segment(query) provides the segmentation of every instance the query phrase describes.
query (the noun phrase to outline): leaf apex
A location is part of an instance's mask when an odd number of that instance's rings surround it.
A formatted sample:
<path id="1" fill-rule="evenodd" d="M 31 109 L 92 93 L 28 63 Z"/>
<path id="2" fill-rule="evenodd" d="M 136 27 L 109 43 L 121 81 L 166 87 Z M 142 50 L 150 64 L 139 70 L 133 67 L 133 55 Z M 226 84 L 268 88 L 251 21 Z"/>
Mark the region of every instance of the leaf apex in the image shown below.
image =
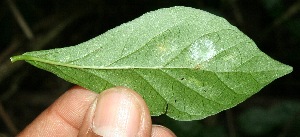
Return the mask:
<path id="1" fill-rule="evenodd" d="M 13 63 L 20 60 L 25 60 L 25 57 L 22 55 L 16 55 L 18 56 L 14 56 L 10 58 L 11 62 Z"/>
<path id="2" fill-rule="evenodd" d="M 287 66 L 286 69 L 287 67 L 286 71 L 287 69 L 287 74 L 291 73 L 293 71 L 293 67 L 288 65 L 285 66 Z"/>

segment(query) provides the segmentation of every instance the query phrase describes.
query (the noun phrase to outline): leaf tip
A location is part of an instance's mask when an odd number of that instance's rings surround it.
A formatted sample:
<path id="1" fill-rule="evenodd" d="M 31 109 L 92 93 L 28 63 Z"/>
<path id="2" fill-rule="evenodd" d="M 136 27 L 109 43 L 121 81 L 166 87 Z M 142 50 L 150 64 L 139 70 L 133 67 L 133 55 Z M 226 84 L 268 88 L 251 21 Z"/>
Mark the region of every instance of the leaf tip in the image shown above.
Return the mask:
<path id="1" fill-rule="evenodd" d="M 284 64 L 283 68 L 281 70 L 278 74 L 280 74 L 280 76 L 282 76 L 292 73 L 293 69 L 293 67 L 288 65 Z"/>
<path id="2" fill-rule="evenodd" d="M 20 60 L 24 60 L 24 56 L 22 55 L 17 55 L 19 56 L 14 56 L 10 58 L 11 62 L 13 63 Z"/>
<path id="3" fill-rule="evenodd" d="M 293 71 L 293 67 L 288 65 L 287 66 L 287 74 L 291 73 Z"/>

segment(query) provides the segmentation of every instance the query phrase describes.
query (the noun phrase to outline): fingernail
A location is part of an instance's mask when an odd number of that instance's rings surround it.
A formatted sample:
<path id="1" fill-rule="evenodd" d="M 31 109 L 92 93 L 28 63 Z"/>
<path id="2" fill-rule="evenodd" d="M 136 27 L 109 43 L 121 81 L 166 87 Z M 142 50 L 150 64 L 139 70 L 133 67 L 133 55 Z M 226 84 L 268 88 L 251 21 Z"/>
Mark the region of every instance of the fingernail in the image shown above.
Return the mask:
<path id="1" fill-rule="evenodd" d="M 93 121 L 93 125 L 92 129 L 95 134 L 106 137 L 131 137 L 136 136 L 139 130 L 141 119 L 142 112 L 141 107 L 136 99 L 133 95 L 128 92 L 123 91 L 128 89 L 118 88 L 114 88 L 106 90 L 98 99 L 94 115 Z"/>

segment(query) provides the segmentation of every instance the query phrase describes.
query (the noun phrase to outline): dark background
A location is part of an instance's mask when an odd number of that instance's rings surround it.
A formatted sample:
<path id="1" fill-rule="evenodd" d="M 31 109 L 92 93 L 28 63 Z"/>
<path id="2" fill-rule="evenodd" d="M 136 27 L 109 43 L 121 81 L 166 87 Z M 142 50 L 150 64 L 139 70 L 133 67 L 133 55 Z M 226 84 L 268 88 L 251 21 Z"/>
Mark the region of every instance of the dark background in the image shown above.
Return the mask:
<path id="1" fill-rule="evenodd" d="M 236 26 L 256 42 L 259 48 L 273 58 L 286 64 L 293 66 L 294 71 L 290 74 L 278 79 L 244 102 L 231 109 L 199 121 L 183 122 L 173 120 L 164 116 L 153 118 L 154 123 L 165 125 L 174 131 L 179 136 L 202 137 L 251 137 L 258 136 L 291 137 L 300 136 L 300 97 L 299 93 L 300 85 L 299 81 L 300 41 L 300 1 L 294 0 L 151 0 L 125 0 L 121 1 L 103 0 L 84 0 L 80 1 L 70 0 L 2 0 L 0 4 L 0 114 L 0 137 L 13 136 L 27 125 L 40 113 L 72 85 L 50 73 L 36 68 L 24 62 L 11 63 L 9 57 L 29 51 L 70 46 L 75 45 L 90 39 L 106 31 L 140 16 L 146 12 L 161 8 L 179 5 L 192 7 L 204 10 L 225 18 L 232 24 Z"/>

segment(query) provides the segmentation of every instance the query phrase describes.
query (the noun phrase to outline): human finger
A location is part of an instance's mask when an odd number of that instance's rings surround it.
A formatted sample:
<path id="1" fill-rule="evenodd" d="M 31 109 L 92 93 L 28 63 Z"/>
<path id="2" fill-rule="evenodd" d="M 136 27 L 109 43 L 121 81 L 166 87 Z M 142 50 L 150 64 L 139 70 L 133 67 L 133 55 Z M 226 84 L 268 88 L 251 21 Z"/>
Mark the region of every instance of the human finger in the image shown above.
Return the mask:
<path id="1" fill-rule="evenodd" d="M 151 137 L 176 137 L 176 135 L 169 129 L 163 126 L 159 125 L 153 125 L 152 128 L 152 132 Z"/>
<path id="2" fill-rule="evenodd" d="M 77 136 L 79 129 L 84 118 L 85 114 L 89 107 L 96 98 L 98 94 L 85 89 L 78 86 L 76 86 L 67 91 L 59 98 L 49 107 L 44 111 L 29 125 L 17 136 L 25 136 L 36 137 L 40 136 L 44 137 L 63 136 Z"/>
<path id="3" fill-rule="evenodd" d="M 117 136 L 136 137 L 150 137 L 152 125 L 150 113 L 148 109 L 146 104 L 141 96 L 137 93 L 130 89 L 123 87 L 115 87 L 102 92 L 87 112 L 84 122 L 80 131 L 79 136 L 96 136 L 113 137 Z"/>

